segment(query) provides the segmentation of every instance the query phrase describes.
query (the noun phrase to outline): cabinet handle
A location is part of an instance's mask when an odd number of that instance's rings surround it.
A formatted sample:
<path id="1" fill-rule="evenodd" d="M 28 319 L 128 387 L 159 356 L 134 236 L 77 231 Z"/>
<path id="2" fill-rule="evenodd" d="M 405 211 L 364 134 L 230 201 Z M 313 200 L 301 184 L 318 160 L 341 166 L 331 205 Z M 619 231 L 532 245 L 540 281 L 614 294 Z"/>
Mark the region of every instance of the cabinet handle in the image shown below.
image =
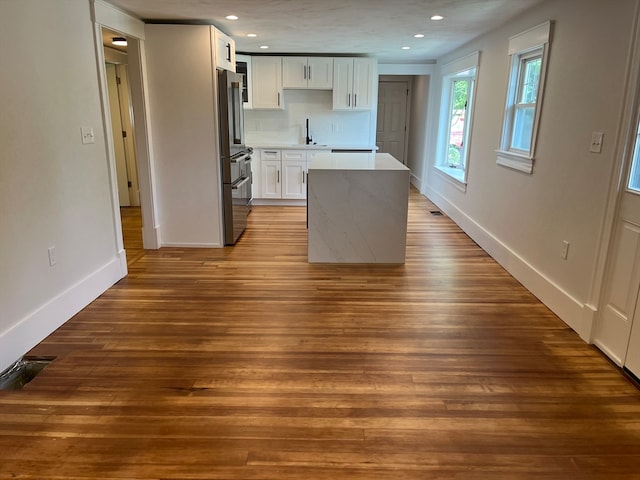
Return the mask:
<path id="1" fill-rule="evenodd" d="M 306 81 L 307 77 L 307 66 L 305 66 L 307 65 L 303 66 L 303 77 Z"/>
<path id="2" fill-rule="evenodd" d="M 302 175 L 302 182 L 303 184 L 307 183 L 305 181 L 305 173 L 303 170 Z"/>
<path id="3" fill-rule="evenodd" d="M 277 105 L 280 106 L 280 92 L 278 92 L 277 95 Z"/>
<path id="4" fill-rule="evenodd" d="M 350 107 L 351 105 L 350 100 L 351 94 L 349 94 L 351 93 L 347 94 L 347 106 Z"/>
<path id="5" fill-rule="evenodd" d="M 277 183 L 280 183 L 280 172 L 281 171 L 277 170 Z"/>
<path id="6" fill-rule="evenodd" d="M 308 66 L 308 78 L 310 81 L 312 77 L 311 74 L 311 66 Z"/>
<path id="7" fill-rule="evenodd" d="M 231 45 L 229 42 L 227 45 L 227 61 L 231 62 Z"/>
<path id="8" fill-rule="evenodd" d="M 354 108 L 356 108 L 357 104 L 357 94 L 354 93 Z"/>

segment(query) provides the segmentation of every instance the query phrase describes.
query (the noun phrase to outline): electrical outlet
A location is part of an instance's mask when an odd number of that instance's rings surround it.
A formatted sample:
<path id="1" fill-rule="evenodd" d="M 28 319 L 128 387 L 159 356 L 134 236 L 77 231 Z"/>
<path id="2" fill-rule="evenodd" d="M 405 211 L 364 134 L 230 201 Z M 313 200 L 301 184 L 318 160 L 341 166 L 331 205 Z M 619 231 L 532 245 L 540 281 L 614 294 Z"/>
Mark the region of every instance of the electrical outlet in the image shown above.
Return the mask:
<path id="1" fill-rule="evenodd" d="M 52 268 L 56 263 L 55 252 L 55 246 L 52 246 L 48 248 L 48 252 L 49 264 Z"/>
<path id="2" fill-rule="evenodd" d="M 561 253 L 561 257 L 566 260 L 568 257 L 569 247 L 570 245 L 568 241 L 563 241 Z"/>

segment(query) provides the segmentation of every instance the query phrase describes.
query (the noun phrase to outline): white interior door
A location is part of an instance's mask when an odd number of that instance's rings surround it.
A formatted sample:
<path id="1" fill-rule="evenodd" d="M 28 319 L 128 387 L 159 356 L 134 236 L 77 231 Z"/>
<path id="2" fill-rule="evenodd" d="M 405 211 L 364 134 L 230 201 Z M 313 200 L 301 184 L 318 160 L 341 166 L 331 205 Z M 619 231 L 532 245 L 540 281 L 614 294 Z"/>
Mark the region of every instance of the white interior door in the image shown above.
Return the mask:
<path id="1" fill-rule="evenodd" d="M 640 230 L 640 141 L 640 133 L 636 137 L 636 145 L 626 189 L 622 195 L 618 214 L 615 224 L 615 229 L 611 251 L 608 258 L 607 274 L 604 289 L 604 300 L 593 341 L 618 364 L 624 366 L 637 376 L 640 376 Z"/>
<path id="2" fill-rule="evenodd" d="M 131 206 L 129 191 L 129 181 L 127 173 L 127 168 L 125 146 L 123 135 L 123 128 L 121 119 L 116 70 L 116 65 L 112 64 L 106 64 L 106 70 L 109 104 L 114 143 L 114 151 L 116 163 L 117 183 L 118 188 L 119 206 Z"/>
<path id="3" fill-rule="evenodd" d="M 140 196 L 137 169 L 137 165 L 135 145 L 134 130 L 132 123 L 132 103 L 130 93 L 128 70 L 127 65 L 116 65 L 116 71 L 117 77 L 121 80 L 117 82 L 118 90 L 118 95 L 122 128 L 125 135 L 123 139 L 125 151 L 126 170 L 128 181 L 130 202 L 131 206 L 140 206 Z"/>
<path id="4" fill-rule="evenodd" d="M 406 163 L 405 156 L 406 120 L 407 108 L 408 86 L 407 82 L 388 82 L 384 81 L 379 83 L 378 100 L 378 110 L 377 121 L 376 144 L 380 153 L 388 153 L 401 162 Z"/>

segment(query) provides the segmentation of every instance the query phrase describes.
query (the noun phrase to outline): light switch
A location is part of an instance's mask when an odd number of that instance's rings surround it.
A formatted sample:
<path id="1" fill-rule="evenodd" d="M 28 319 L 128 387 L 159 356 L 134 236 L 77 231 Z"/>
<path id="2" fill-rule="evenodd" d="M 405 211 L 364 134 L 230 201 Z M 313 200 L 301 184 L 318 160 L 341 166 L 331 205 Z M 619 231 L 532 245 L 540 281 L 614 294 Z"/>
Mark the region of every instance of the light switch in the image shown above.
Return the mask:
<path id="1" fill-rule="evenodd" d="M 603 132 L 592 132 L 591 142 L 590 147 L 590 151 L 594 153 L 601 153 L 604 134 Z"/>
<path id="2" fill-rule="evenodd" d="M 82 144 L 91 144 L 95 143 L 95 139 L 93 129 L 90 127 L 81 127 L 81 130 Z"/>

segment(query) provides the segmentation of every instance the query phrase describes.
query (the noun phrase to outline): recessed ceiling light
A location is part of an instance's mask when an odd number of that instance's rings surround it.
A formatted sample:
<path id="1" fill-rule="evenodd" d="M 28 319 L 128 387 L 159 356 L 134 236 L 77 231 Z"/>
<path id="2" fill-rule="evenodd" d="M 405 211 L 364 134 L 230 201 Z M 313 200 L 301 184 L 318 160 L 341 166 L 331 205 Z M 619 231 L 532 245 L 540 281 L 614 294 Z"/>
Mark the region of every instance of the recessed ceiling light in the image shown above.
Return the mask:
<path id="1" fill-rule="evenodd" d="M 262 45 L 261 47 L 260 45 L 260 49 L 267 49 L 270 47 L 266 45 Z"/>
<path id="2" fill-rule="evenodd" d="M 403 46 L 402 49 L 404 50 L 408 50 L 412 47 L 407 46 Z"/>
<path id="3" fill-rule="evenodd" d="M 257 37 L 257 34 L 253 33 L 249 33 L 248 35 L 247 33 L 247 37 L 251 37 L 252 38 Z"/>
<path id="4" fill-rule="evenodd" d="M 443 16 L 439 15 L 436 14 L 429 18 L 432 18 L 430 19 L 435 21 L 442 20 L 445 18 Z"/>
<path id="5" fill-rule="evenodd" d="M 417 38 L 424 38 L 425 35 L 423 34 L 415 34 L 414 37 Z"/>
<path id="6" fill-rule="evenodd" d="M 229 15 L 225 17 L 226 19 L 231 20 L 238 20 L 238 17 L 235 15 Z"/>
<path id="7" fill-rule="evenodd" d="M 124 37 L 112 37 L 112 44 L 114 45 L 123 46 L 127 46 L 127 39 Z"/>

